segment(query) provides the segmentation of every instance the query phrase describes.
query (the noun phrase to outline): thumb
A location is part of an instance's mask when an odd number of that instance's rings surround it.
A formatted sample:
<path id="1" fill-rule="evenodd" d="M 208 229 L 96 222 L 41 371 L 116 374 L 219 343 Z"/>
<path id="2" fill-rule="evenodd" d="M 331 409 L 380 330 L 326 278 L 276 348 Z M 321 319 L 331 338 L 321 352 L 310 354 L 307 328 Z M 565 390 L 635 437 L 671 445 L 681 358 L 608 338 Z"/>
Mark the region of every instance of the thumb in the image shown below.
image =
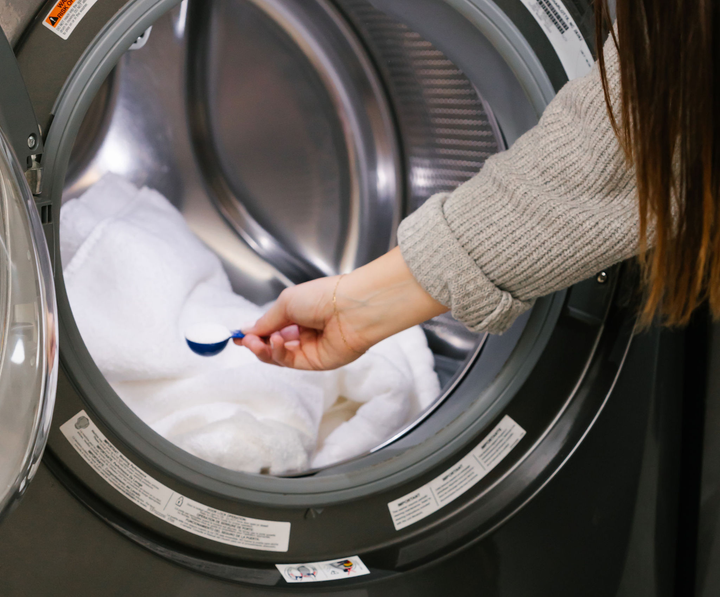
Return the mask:
<path id="1" fill-rule="evenodd" d="M 253 326 L 242 330 L 244 334 L 251 334 L 259 336 L 268 336 L 275 332 L 284 328 L 293 323 L 289 318 L 287 312 L 287 297 L 285 292 L 283 292 L 264 315 L 253 324 Z"/>

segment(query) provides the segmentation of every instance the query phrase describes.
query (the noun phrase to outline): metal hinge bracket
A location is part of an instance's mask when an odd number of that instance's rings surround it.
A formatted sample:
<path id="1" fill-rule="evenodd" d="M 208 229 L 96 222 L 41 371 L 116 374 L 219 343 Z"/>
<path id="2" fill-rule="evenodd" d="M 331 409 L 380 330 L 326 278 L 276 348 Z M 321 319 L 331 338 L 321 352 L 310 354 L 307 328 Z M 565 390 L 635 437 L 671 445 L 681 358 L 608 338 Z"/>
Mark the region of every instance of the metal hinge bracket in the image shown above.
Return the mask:
<path id="1" fill-rule="evenodd" d="M 43 168 L 39 163 L 37 155 L 31 155 L 28 159 L 28 164 L 29 168 L 25 171 L 25 176 L 32 193 L 35 196 L 40 195 L 42 191 L 42 182 Z"/>

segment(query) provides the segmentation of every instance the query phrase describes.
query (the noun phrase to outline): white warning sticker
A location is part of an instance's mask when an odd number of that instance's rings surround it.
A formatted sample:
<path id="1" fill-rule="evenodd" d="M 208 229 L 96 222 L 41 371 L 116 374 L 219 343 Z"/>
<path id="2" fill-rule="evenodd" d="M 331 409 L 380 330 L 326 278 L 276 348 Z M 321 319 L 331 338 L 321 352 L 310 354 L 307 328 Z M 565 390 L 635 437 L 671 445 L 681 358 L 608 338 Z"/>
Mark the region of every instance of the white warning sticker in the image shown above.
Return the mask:
<path id="1" fill-rule="evenodd" d="M 581 77 L 588 73 L 593 65 L 594 61 L 592 54 L 579 28 L 561 0 L 521 0 L 543 29 L 554 48 L 563 66 L 569 80 Z"/>
<path id="2" fill-rule="evenodd" d="M 370 574 L 370 572 L 358 556 L 350 556 L 350 557 L 320 562 L 297 564 L 277 564 L 277 568 L 288 583 L 299 583 L 320 582 L 337 580 Z"/>
<path id="3" fill-rule="evenodd" d="M 131 501 L 161 519 L 188 532 L 217 542 L 249 549 L 277 552 L 288 551 L 291 523 L 254 519 L 215 509 L 179 494 L 147 474 L 128 459 L 108 440 L 87 415 L 84 410 L 60 427 L 61 431 L 79 454 L 105 481 Z"/>
<path id="4" fill-rule="evenodd" d="M 400 530 L 425 518 L 459 497 L 483 478 L 510 453 L 526 433 L 513 419 L 506 415 L 481 443 L 452 467 L 436 478 L 418 489 L 388 504 L 395 529 Z"/>
<path id="5" fill-rule="evenodd" d="M 53 7 L 43 20 L 43 24 L 62 38 L 66 41 L 70 35 L 78 24 L 97 1 L 98 0 L 60 0 L 55 3 Z"/>

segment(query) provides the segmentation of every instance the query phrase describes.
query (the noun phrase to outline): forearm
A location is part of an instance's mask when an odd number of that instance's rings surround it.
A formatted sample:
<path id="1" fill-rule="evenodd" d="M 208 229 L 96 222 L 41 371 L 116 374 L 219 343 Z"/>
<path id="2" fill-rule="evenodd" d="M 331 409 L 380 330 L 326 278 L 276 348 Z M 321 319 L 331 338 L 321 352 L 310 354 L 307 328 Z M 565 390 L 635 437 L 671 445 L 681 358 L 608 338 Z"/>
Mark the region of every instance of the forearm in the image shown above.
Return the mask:
<path id="1" fill-rule="evenodd" d="M 343 277 L 338 285 L 336 293 L 336 303 L 341 323 L 352 327 L 354 335 L 370 345 L 374 344 L 392 335 L 447 311 L 446 307 L 431 297 L 415 279 L 406 264 L 399 249 L 395 248 L 385 255 Z"/>

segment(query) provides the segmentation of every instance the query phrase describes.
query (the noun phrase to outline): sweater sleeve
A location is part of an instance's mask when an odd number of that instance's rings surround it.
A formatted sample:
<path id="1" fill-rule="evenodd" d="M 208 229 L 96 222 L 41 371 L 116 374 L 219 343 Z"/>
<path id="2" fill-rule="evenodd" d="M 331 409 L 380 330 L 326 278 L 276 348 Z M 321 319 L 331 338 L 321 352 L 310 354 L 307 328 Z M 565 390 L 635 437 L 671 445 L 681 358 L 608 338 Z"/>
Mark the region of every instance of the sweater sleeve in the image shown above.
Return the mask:
<path id="1" fill-rule="evenodd" d="M 437 194 L 401 223 L 398 234 L 401 251 L 414 276 L 427 292 L 450 309 L 455 317 L 473 330 L 499 333 L 507 329 L 518 315 L 532 306 L 534 299 L 571 285 L 637 253 L 638 213 L 634 172 L 629 168 L 607 114 L 599 70 L 596 64 L 587 76 L 566 84 L 546 109 L 538 125 L 526 133 L 509 150 L 489 158 L 480 173 L 450 193 Z M 618 105 L 619 69 L 617 52 L 611 39 L 604 48 L 613 105 Z"/>

